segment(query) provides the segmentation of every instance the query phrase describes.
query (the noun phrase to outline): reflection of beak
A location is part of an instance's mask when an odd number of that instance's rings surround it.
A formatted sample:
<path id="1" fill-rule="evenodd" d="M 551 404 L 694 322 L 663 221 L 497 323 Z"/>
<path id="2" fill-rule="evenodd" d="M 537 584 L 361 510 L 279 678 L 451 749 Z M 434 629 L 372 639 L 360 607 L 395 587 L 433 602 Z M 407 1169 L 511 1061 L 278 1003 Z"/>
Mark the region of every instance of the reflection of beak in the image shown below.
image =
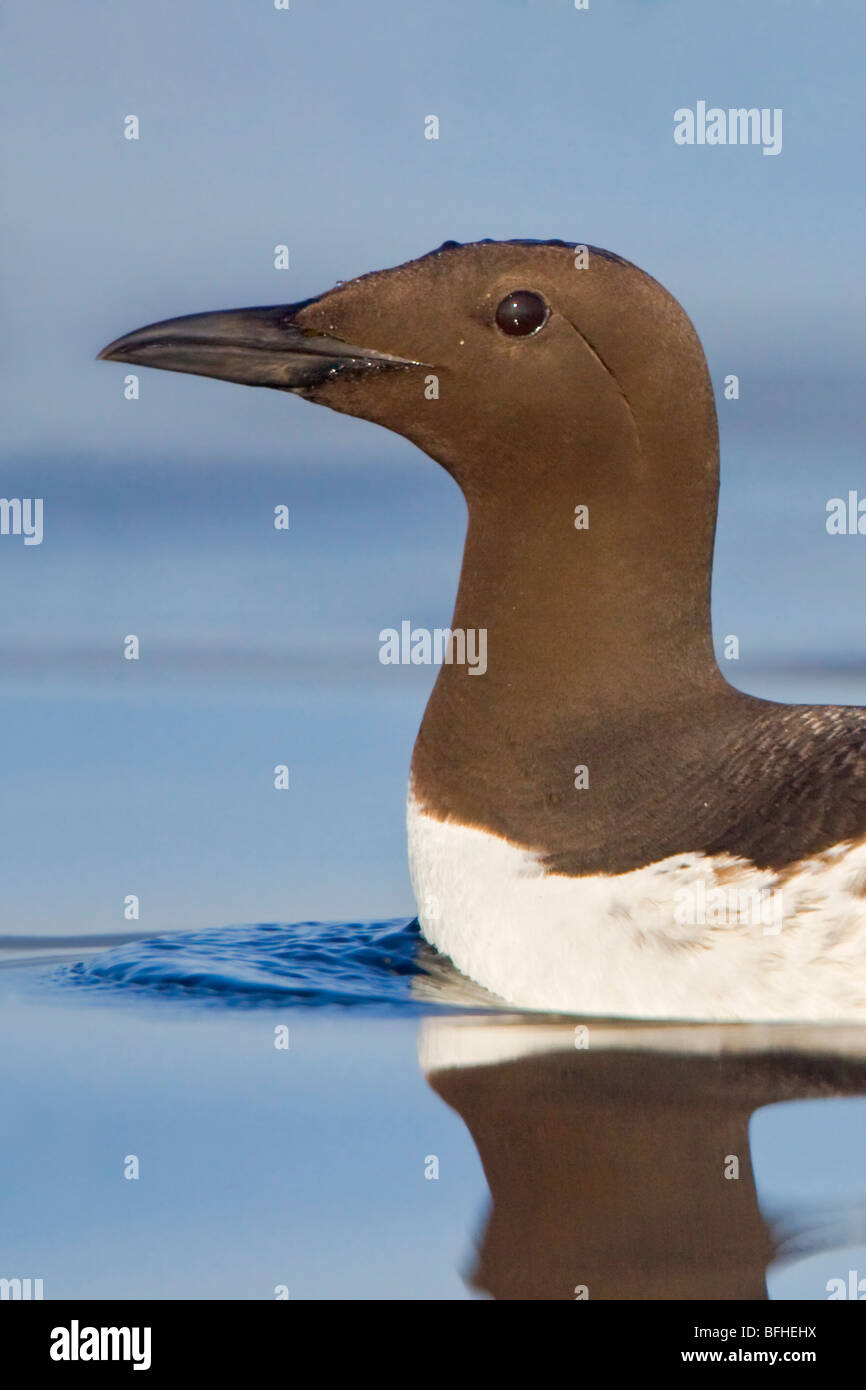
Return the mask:
<path id="1" fill-rule="evenodd" d="M 303 392 L 345 371 L 355 372 L 415 366 L 422 364 L 371 349 L 351 345 L 333 337 L 312 335 L 294 322 L 295 315 L 313 300 L 295 304 L 220 311 L 174 318 L 148 325 L 115 340 L 100 352 L 98 358 L 212 377 L 245 384 Z"/>

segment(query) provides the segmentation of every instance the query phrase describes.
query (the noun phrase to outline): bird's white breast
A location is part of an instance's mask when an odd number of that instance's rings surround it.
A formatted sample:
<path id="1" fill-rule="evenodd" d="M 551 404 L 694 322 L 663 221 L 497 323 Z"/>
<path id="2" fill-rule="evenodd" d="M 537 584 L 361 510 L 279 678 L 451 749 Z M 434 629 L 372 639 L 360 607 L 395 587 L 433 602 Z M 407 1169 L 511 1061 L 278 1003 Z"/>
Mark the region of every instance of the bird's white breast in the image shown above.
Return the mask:
<path id="1" fill-rule="evenodd" d="M 866 842 L 848 843 L 797 864 L 783 874 L 756 869 L 746 861 L 688 853 L 619 875 L 574 877 L 546 873 L 532 852 L 483 830 L 437 819 L 420 807 L 410 793 L 408 812 L 410 869 L 424 935 L 465 974 L 512 1004 L 528 1009 L 603 1016 L 711 1020 L 866 1021 Z M 739 894 L 748 894 L 750 909 L 737 914 Z"/>

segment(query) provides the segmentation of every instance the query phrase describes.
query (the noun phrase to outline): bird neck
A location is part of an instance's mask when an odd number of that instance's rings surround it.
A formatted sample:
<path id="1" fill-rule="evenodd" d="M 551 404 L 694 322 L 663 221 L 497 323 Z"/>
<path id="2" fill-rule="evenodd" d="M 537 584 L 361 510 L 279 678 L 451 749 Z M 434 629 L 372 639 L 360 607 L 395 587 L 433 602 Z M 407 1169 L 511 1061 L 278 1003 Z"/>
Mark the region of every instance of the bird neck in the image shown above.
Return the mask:
<path id="1" fill-rule="evenodd" d="M 425 712 L 412 759 L 412 796 L 434 814 L 492 828 L 520 843 L 539 844 L 549 837 L 545 806 L 575 763 L 610 763 L 610 741 L 637 740 L 653 766 L 666 758 L 663 742 L 680 703 L 692 719 L 703 699 L 711 712 L 730 691 L 714 659 L 710 619 L 710 580 L 717 486 L 715 436 L 696 433 L 678 451 L 650 453 L 644 439 L 627 455 L 576 458 L 573 479 L 544 465 L 519 475 L 517 485 L 468 496 L 468 529 L 452 626 L 478 651 L 484 633 L 485 669 L 455 662 L 443 664 Z"/>
<path id="2" fill-rule="evenodd" d="M 483 677 L 469 677 L 477 700 L 487 703 L 499 696 L 537 708 L 540 699 L 585 715 L 593 711 L 610 714 L 612 707 L 627 699 L 630 708 L 669 699 L 672 681 L 687 680 L 692 693 L 698 683 L 714 684 L 720 679 L 713 653 L 710 614 L 710 581 L 715 510 L 715 489 L 697 505 L 672 504 L 671 494 L 648 479 L 633 477 L 621 491 L 565 486 L 543 494 L 527 492 L 516 516 L 512 497 L 506 507 L 499 498 L 472 500 L 459 587 L 452 624 L 456 630 L 486 631 L 487 669 Z M 446 686 L 467 680 L 457 665 L 445 665 L 439 678 Z"/>

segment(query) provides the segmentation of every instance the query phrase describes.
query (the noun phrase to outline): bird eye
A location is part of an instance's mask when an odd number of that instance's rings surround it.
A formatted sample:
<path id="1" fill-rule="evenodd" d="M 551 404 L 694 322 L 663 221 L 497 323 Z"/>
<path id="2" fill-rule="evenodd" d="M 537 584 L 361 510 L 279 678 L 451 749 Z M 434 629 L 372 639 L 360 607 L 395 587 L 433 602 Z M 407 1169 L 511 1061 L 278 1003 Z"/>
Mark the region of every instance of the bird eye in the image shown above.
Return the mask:
<path id="1" fill-rule="evenodd" d="M 498 327 L 505 333 L 512 336 L 528 336 L 538 331 L 545 324 L 548 314 L 548 306 L 540 296 L 528 290 L 519 290 L 513 292 L 500 302 L 496 312 L 495 320 Z"/>

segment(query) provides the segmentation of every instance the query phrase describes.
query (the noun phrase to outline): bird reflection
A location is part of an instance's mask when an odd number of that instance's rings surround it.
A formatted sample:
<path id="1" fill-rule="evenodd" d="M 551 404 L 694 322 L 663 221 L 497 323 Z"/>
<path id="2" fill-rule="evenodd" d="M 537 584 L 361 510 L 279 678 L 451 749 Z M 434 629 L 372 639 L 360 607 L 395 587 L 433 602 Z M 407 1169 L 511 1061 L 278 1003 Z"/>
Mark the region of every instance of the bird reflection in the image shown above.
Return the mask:
<path id="1" fill-rule="evenodd" d="M 491 1020 L 488 1016 L 426 1018 L 420 1036 L 420 1060 L 431 1088 L 464 1120 L 478 1151 L 493 1202 L 468 1281 L 475 1290 L 497 1299 L 766 1300 L 766 1270 L 789 1238 L 790 1221 L 761 1214 L 750 1155 L 749 1123 L 756 1110 L 775 1102 L 866 1093 L 866 1029 L 766 1025 L 678 1026 L 548 1020 L 536 1016 Z M 797 1217 L 799 1250 L 829 1248 L 844 1216 L 817 1210 Z"/>

